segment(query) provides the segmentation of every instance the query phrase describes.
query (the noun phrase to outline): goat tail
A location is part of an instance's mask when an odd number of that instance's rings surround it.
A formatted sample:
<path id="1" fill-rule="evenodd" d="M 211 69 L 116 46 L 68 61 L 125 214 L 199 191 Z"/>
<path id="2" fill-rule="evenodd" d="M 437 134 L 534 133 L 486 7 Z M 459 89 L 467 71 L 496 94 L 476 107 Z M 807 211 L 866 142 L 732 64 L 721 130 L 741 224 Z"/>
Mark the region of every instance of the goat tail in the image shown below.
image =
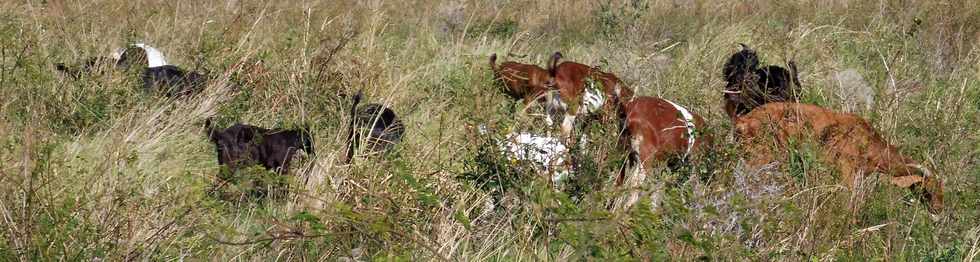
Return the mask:
<path id="1" fill-rule="evenodd" d="M 492 53 L 489 59 L 490 68 L 493 74 L 492 78 L 495 82 L 503 79 L 503 76 L 500 75 L 499 67 L 496 62 L 497 61 L 497 57 L 496 53 Z"/>
<path id="2" fill-rule="evenodd" d="M 350 112 L 350 118 L 347 137 L 348 145 L 345 160 L 345 164 L 351 164 L 355 150 L 358 142 L 354 135 L 355 133 L 357 113 L 357 107 L 361 100 L 363 96 L 362 90 L 358 90 L 358 92 L 354 95 L 352 104 Z"/>
<path id="3" fill-rule="evenodd" d="M 492 71 L 496 73 L 499 69 L 498 69 L 496 61 L 497 59 L 497 55 L 494 53 L 490 55 L 489 61 L 490 67 Z"/>
<path id="4" fill-rule="evenodd" d="M 551 75 L 551 76 L 555 76 L 557 72 L 557 67 L 559 60 L 563 58 L 563 56 L 561 52 L 556 51 L 552 56 L 550 61 L 549 62 L 548 66 L 548 70 Z"/>

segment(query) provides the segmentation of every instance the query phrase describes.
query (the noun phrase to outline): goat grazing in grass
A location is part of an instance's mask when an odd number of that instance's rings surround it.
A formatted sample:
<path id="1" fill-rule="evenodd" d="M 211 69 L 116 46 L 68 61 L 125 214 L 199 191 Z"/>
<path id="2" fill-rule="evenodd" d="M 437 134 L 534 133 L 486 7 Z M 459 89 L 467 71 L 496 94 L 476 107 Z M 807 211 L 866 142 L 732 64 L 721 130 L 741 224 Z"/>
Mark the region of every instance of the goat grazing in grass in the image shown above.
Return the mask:
<path id="1" fill-rule="evenodd" d="M 611 116 L 618 116 L 622 129 L 620 137 L 621 143 L 629 153 L 628 161 L 617 179 L 617 185 L 627 184 L 632 187 L 641 184 L 655 163 L 676 159 L 683 160 L 698 152 L 706 144 L 710 144 L 710 138 L 704 135 L 705 121 L 700 116 L 673 102 L 659 98 L 644 96 L 638 96 L 615 75 L 601 71 L 597 68 L 574 62 L 567 62 L 558 63 L 563 56 L 559 51 L 552 56 L 549 66 L 551 78 L 548 84 L 558 87 L 562 100 L 569 108 L 562 123 L 562 134 L 570 134 L 577 116 L 599 111 L 612 112 Z M 625 206 L 631 206 L 638 196 L 634 194 L 626 200 Z M 628 176 L 626 170 L 633 167 L 633 174 Z"/>
<path id="2" fill-rule="evenodd" d="M 367 149 L 372 152 L 381 152 L 387 150 L 400 141 L 405 129 L 401 121 L 399 120 L 394 111 L 380 104 L 376 104 L 372 103 L 360 108 L 358 106 L 363 97 L 363 93 L 360 90 L 353 98 L 353 102 L 350 111 L 351 116 L 347 136 L 348 146 L 345 161 L 347 163 L 351 163 L 361 140 L 361 129 L 370 129 L 366 141 L 368 145 Z"/>
<path id="3" fill-rule="evenodd" d="M 141 70 L 141 78 L 144 90 L 161 93 L 170 97 L 179 97 L 198 93 L 202 91 L 207 83 L 207 77 L 200 73 L 184 70 L 176 66 L 168 64 L 163 54 L 157 49 L 142 43 L 137 43 L 118 50 L 111 57 L 95 57 L 87 59 L 75 67 L 59 63 L 55 65 L 56 69 L 74 78 L 78 78 L 84 75 L 96 73 L 106 69 L 126 70 L 136 68 Z"/>
<path id="4" fill-rule="evenodd" d="M 499 66 L 496 62 L 497 57 L 495 53 L 490 56 L 490 67 L 492 71 L 496 82 L 502 85 L 504 93 L 514 99 L 522 100 L 525 111 L 536 103 L 537 105 L 541 105 L 547 116 L 545 120 L 549 126 L 553 124 L 553 119 L 558 117 L 563 114 L 564 109 L 557 92 L 547 85 L 550 76 L 548 71 L 536 65 L 518 63 L 510 61 L 499 64 Z"/>
<path id="5" fill-rule="evenodd" d="M 562 132 L 566 135 L 570 135 L 577 117 L 597 112 L 601 109 L 605 109 L 613 115 L 616 109 L 622 102 L 632 99 L 633 91 L 628 87 L 614 74 L 603 72 L 597 68 L 574 62 L 566 61 L 559 64 L 559 60 L 563 58 L 561 52 L 557 52 L 552 55 L 548 68 L 550 77 L 546 85 L 558 89 L 561 99 L 567 109 L 561 125 Z"/>
<path id="6" fill-rule="evenodd" d="M 706 124 L 702 117 L 675 103 L 664 99 L 645 96 L 636 96 L 628 101 L 624 101 L 619 110 L 622 128 L 620 143 L 629 152 L 629 157 L 616 182 L 618 186 L 626 185 L 632 187 L 642 184 L 648 172 L 654 171 L 654 164 L 677 160 L 685 161 L 701 151 L 711 143 L 711 138 L 704 131 Z M 631 206 L 638 199 L 638 194 L 634 193 L 625 200 L 625 207 Z M 628 175 L 626 170 L 631 168 L 633 173 Z"/>
<path id="7" fill-rule="evenodd" d="M 885 174 L 891 183 L 902 188 L 910 188 L 917 192 L 931 213 L 937 214 L 943 211 L 943 192 L 941 183 L 933 173 L 910 158 L 901 154 L 895 147 L 891 145 L 865 120 L 856 115 L 835 112 L 818 106 L 798 103 L 769 103 L 759 107 L 736 120 L 736 136 L 744 151 L 750 156 L 747 162 L 750 167 L 755 168 L 774 161 L 777 156 L 786 154 L 787 147 L 792 146 L 790 141 L 809 141 L 818 145 L 822 160 L 836 167 L 841 173 L 842 183 L 852 188 L 867 175 L 876 173 Z M 775 143 L 771 142 L 767 138 L 775 138 Z"/>
<path id="8" fill-rule="evenodd" d="M 209 140 L 215 144 L 219 164 L 224 165 L 233 171 L 248 166 L 258 164 L 269 170 L 279 173 L 285 173 L 289 168 L 290 162 L 298 150 L 302 150 L 311 155 L 315 154 L 311 136 L 305 129 L 269 129 L 243 124 L 237 124 L 224 129 L 216 129 L 208 119 L 206 123 Z"/>

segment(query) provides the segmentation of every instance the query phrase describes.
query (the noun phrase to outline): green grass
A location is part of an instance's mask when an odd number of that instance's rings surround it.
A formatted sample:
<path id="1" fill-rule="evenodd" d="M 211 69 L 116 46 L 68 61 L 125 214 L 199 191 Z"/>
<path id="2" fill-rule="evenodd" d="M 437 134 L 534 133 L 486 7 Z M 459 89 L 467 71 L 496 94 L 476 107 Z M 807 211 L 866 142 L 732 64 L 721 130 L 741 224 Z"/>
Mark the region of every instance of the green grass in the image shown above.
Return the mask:
<path id="1" fill-rule="evenodd" d="M 976 259 L 980 237 L 980 127 L 980 6 L 976 2 L 828 1 L 420 1 L 110 1 L 0 2 L 0 232 L 1 260 L 174 260 L 183 258 L 225 260 L 286 260 L 355 258 L 361 260 L 746 260 L 912 260 L 957 261 Z M 607 137 L 578 152 L 584 170 L 565 191 L 552 190 L 545 179 L 494 153 L 492 137 L 502 137 L 504 131 L 537 128 L 491 81 L 487 56 L 542 65 L 554 51 L 562 51 L 567 59 L 597 65 L 621 77 L 640 94 L 668 98 L 705 117 L 717 144 L 698 162 L 652 176 L 634 190 L 612 185 L 624 157 L 607 125 L 590 126 L 593 137 Z M 800 67 L 805 101 L 838 110 L 853 108 L 837 95 L 833 74 L 854 67 L 875 91 L 875 105 L 859 112 L 902 152 L 934 169 L 945 185 L 946 211 L 934 221 L 908 191 L 871 181 L 858 192 L 838 186 L 836 170 L 820 162 L 812 147 L 803 146 L 784 155 L 785 163 L 770 173 L 743 170 L 740 151 L 727 139 L 731 125 L 721 108 L 721 65 L 743 42 L 758 50 L 765 62 L 780 65 L 794 59 Z M 209 193 L 222 173 L 202 125 L 209 116 L 222 126 L 242 122 L 268 127 L 311 126 L 317 155 L 297 159 L 287 180 L 290 194 L 282 199 L 235 201 Z M 78 61 L 139 40 L 161 49 L 173 64 L 230 76 L 216 81 L 199 97 L 173 100 L 142 91 L 136 76 L 118 72 L 75 80 L 61 78 L 52 63 Z M 362 88 L 371 102 L 386 103 L 400 114 L 408 129 L 402 143 L 390 154 L 342 166 L 348 95 Z M 662 192 L 664 201 L 655 210 L 645 196 L 631 211 L 609 210 L 611 201 L 629 191 Z M 241 91 L 223 87 L 228 80 L 246 83 Z M 482 123 L 492 128 L 491 135 L 480 135 L 475 128 Z M 249 170 L 243 176 L 269 177 L 264 170 Z M 249 190 L 247 182 L 225 193 Z"/>

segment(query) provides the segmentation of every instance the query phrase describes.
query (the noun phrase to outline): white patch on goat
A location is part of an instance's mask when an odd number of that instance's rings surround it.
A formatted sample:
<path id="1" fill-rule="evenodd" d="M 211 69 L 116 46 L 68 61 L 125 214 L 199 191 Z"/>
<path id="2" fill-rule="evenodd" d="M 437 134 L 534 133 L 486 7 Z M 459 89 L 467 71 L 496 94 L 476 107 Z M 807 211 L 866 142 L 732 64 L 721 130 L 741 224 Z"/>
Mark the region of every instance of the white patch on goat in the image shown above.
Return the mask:
<path id="1" fill-rule="evenodd" d="M 631 168 L 631 172 L 627 172 L 628 177 L 625 178 L 624 185 L 629 191 L 620 201 L 622 210 L 627 210 L 637 202 L 641 193 L 638 188 L 638 187 L 642 185 L 646 177 L 646 171 L 643 164 L 644 159 L 639 155 L 639 153 L 644 140 L 643 136 L 635 136 L 631 141 L 631 147 L 634 153 L 637 154 L 638 160 Z"/>
<path id="2" fill-rule="evenodd" d="M 603 106 L 605 102 L 605 98 L 601 92 L 596 85 L 595 81 L 587 81 L 587 86 L 583 95 L 583 103 L 586 108 L 586 112 L 591 113 L 597 112 Z"/>
<path id="3" fill-rule="evenodd" d="M 550 174 L 552 182 L 557 186 L 562 184 L 572 175 L 566 165 L 565 159 L 568 154 L 568 149 L 560 138 L 523 132 L 521 133 L 512 132 L 506 136 L 504 141 L 500 144 L 501 149 L 508 153 L 510 159 L 524 161 L 529 161 L 541 167 L 545 173 Z M 589 142 L 587 136 L 582 136 L 579 141 L 580 144 L 583 148 Z"/>
<path id="4" fill-rule="evenodd" d="M 157 67 L 162 66 L 169 65 L 161 51 L 151 46 L 147 45 L 143 43 L 137 43 L 132 45 L 142 49 L 146 55 L 148 64 L 147 67 Z M 125 52 L 126 48 L 120 48 L 112 53 L 112 57 L 117 61 L 121 59 L 124 52 Z"/>
<path id="5" fill-rule="evenodd" d="M 642 135 L 637 135 L 639 136 L 635 136 L 631 141 L 631 145 L 632 149 L 635 153 L 639 154 L 640 150 L 640 146 L 642 145 L 643 139 Z"/>
<path id="6" fill-rule="evenodd" d="M 554 120 L 564 113 L 567 109 L 567 105 L 561 100 L 559 92 L 556 90 L 550 90 L 552 91 L 547 91 L 536 97 L 534 101 L 542 106 L 544 113 L 544 119 L 548 127 L 554 126 Z M 524 110 L 528 110 L 534 103 L 527 105 Z"/>
<path id="7" fill-rule="evenodd" d="M 556 184 L 568 176 L 567 170 L 562 169 L 565 163 L 565 157 L 568 151 L 560 139 L 554 137 L 538 135 L 529 133 L 509 133 L 501 146 L 503 150 L 509 152 L 514 159 L 519 160 L 530 161 L 543 167 L 545 172 L 552 174 L 552 179 Z M 559 167 L 557 170 L 553 167 Z"/>
<path id="8" fill-rule="evenodd" d="M 574 127 L 574 124 L 576 116 L 573 112 L 566 112 L 565 116 L 561 125 L 561 128 L 562 132 L 566 135 L 570 135 Z"/>
<path id="9" fill-rule="evenodd" d="M 673 106 L 680 112 L 683 118 L 682 120 L 685 124 L 687 130 L 688 136 L 688 146 L 683 158 L 686 158 L 690 153 L 695 143 L 695 126 L 693 114 L 683 107 L 671 101 L 665 99 L 663 100 L 667 102 Z"/>
<path id="10" fill-rule="evenodd" d="M 145 51 L 148 61 L 148 67 L 157 67 L 162 66 L 169 65 L 166 60 L 162 52 L 155 48 L 150 46 L 143 43 L 138 43 L 133 45 L 141 48 Z"/>

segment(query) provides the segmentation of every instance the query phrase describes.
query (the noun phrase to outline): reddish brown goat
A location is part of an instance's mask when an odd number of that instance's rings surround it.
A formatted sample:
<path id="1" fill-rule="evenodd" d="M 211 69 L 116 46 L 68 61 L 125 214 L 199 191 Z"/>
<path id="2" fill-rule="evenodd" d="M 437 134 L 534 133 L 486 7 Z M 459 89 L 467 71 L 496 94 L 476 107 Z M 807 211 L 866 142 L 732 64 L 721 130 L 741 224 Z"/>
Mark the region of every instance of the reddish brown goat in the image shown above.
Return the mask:
<path id="1" fill-rule="evenodd" d="M 703 118 L 668 100 L 645 96 L 638 96 L 625 104 L 622 109 L 624 116 L 623 121 L 625 125 L 623 134 L 629 143 L 630 150 L 636 153 L 640 164 L 649 170 L 651 163 L 666 160 L 671 157 L 686 158 L 700 150 L 699 148 L 708 141 L 701 136 L 701 129 L 705 127 L 705 122 Z"/>
<path id="2" fill-rule="evenodd" d="M 851 188 L 855 187 L 855 182 L 864 179 L 866 174 L 879 173 L 889 175 L 890 183 L 903 188 L 910 188 L 917 192 L 931 213 L 938 214 L 943 210 L 943 192 L 941 183 L 931 172 L 910 158 L 901 154 L 895 147 L 891 145 L 865 120 L 853 114 L 838 113 L 818 106 L 805 104 L 777 102 L 763 105 L 736 120 L 736 134 L 743 148 L 750 156 L 747 164 L 751 167 L 757 167 L 772 162 L 776 155 L 785 154 L 785 148 L 790 146 L 790 141 L 805 141 L 814 142 L 820 146 L 822 160 L 836 166 L 842 174 L 843 183 Z M 765 138 L 775 137 L 776 143 L 772 143 Z"/>
<path id="3" fill-rule="evenodd" d="M 685 160 L 702 151 L 705 146 L 711 143 L 710 137 L 704 135 L 705 122 L 703 118 L 672 102 L 664 99 L 644 96 L 638 96 L 623 104 L 619 111 L 623 125 L 623 132 L 620 137 L 621 143 L 631 153 L 627 163 L 617 179 L 617 185 L 637 186 L 645 180 L 646 172 L 654 170 L 654 164 L 663 163 L 669 160 Z M 639 196 L 635 193 L 626 198 L 625 207 L 631 206 Z M 632 167 L 634 173 L 627 178 L 626 167 Z"/>
<path id="4" fill-rule="evenodd" d="M 543 95 L 549 89 L 546 83 L 549 78 L 548 71 L 536 65 L 519 63 L 510 61 L 499 64 L 499 66 L 496 62 L 497 57 L 495 53 L 490 56 L 490 66 L 495 78 L 503 84 L 505 93 L 515 99 L 522 99 L 526 106 Z"/>
<path id="5" fill-rule="evenodd" d="M 607 102 L 603 103 L 602 108 L 604 112 L 616 112 L 617 107 L 633 98 L 633 91 L 628 87 L 614 74 L 601 71 L 597 68 L 579 63 L 567 61 L 558 63 L 563 57 L 560 52 L 555 52 L 552 57 L 548 67 L 550 78 L 547 85 L 558 89 L 562 100 L 567 106 L 565 117 L 562 123 L 562 132 L 567 135 L 571 133 L 576 116 L 587 113 L 586 110 L 582 110 L 587 86 L 591 83 L 598 83 L 602 85 L 602 92 Z"/>

